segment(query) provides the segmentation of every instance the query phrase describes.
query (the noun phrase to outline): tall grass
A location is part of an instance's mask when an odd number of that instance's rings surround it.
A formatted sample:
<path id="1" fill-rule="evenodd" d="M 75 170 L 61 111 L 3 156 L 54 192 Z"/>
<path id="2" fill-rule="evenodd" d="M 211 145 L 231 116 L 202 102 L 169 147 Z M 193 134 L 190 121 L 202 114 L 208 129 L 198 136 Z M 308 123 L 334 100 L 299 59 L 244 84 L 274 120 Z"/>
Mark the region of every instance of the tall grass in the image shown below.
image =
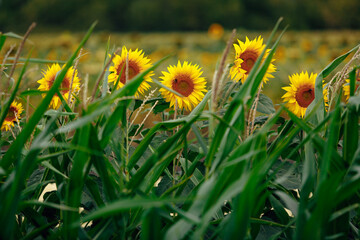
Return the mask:
<path id="1" fill-rule="evenodd" d="M 138 75 L 121 88 L 110 93 L 97 90 L 98 86 L 108 86 L 103 73 L 99 73 L 100 81 L 93 90 L 94 95 L 88 103 L 79 104 L 76 113 L 63 98 L 63 105 L 57 110 L 48 110 L 49 103 L 55 94 L 60 95 L 59 88 L 67 70 L 72 66 L 77 55 L 90 36 L 96 24 L 91 26 L 76 50 L 56 78 L 53 85 L 27 122 L 21 121 L 21 130 L 16 130 L 14 136 L 1 132 L 0 185 L 0 239 L 34 239 L 38 238 L 55 239 L 192 239 L 357 239 L 359 235 L 360 146 L 359 133 L 360 97 L 355 93 L 356 75 L 356 59 L 348 72 L 351 97 L 347 103 L 341 102 L 341 91 L 332 93 L 331 98 L 334 103 L 330 109 L 325 110 L 322 94 L 323 79 L 339 70 L 339 66 L 351 54 L 356 58 L 358 46 L 331 62 L 318 76 L 316 82 L 315 99 L 309 107 L 305 118 L 299 118 L 282 106 L 276 112 L 267 97 L 256 97 L 263 78 L 279 43 L 283 32 L 274 41 L 280 22 L 278 22 L 267 42 L 266 47 L 271 50 L 264 61 L 259 57 L 244 84 L 231 85 L 231 89 L 217 89 L 217 94 L 229 92 L 228 98 L 213 96 L 210 89 L 198 106 L 188 114 L 179 113 L 176 119 L 170 119 L 166 103 L 157 96 L 143 101 L 132 97 L 148 72 L 155 69 L 167 59 L 160 60 L 151 68 Z M 150 128 L 131 123 L 130 115 L 141 107 L 162 112 L 166 118 Z M 18 90 L 25 71 L 33 59 L 28 57 L 10 94 L 1 98 L 1 124 L 4 120 L 12 101 L 19 95 Z M 253 123 L 246 120 L 255 100 L 259 102 L 259 116 L 255 118 L 255 130 L 248 135 L 246 128 Z M 10 35 L 2 34 L 0 38 L 0 50 Z M 227 74 L 225 64 L 221 64 L 217 72 Z M 42 194 L 50 183 L 56 188 Z M 21 94 L 36 94 L 36 91 L 28 91 Z M 152 108 L 155 101 L 161 102 Z M 288 119 L 281 117 L 286 112 Z M 227 88 L 229 84 L 218 85 Z M 215 80 L 220 81 L 220 75 Z"/>

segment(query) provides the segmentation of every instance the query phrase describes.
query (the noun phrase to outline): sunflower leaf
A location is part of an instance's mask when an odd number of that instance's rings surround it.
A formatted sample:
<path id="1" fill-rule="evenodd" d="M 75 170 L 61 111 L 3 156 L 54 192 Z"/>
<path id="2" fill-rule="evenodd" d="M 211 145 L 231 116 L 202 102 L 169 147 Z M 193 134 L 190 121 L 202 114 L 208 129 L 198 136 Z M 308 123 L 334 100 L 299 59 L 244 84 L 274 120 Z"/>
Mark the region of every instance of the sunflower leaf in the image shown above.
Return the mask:
<path id="1" fill-rule="evenodd" d="M 260 94 L 259 96 L 259 100 L 258 105 L 256 109 L 256 111 L 266 114 L 271 114 L 275 113 L 275 109 L 272 100 L 270 98 L 263 94 Z"/>

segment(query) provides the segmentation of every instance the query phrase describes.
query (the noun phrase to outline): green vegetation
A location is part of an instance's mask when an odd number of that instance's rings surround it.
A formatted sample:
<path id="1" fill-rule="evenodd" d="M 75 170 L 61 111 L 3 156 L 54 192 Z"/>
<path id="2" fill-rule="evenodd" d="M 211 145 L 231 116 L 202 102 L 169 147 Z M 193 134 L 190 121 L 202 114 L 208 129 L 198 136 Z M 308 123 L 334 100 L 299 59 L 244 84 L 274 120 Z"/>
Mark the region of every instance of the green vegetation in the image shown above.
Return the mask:
<path id="1" fill-rule="evenodd" d="M 144 99 L 134 99 L 134 95 L 147 73 L 167 63 L 167 56 L 129 81 L 121 89 L 108 91 L 107 77 L 110 48 L 108 44 L 102 69 L 99 74 L 100 84 L 94 86 L 94 98 L 87 99 L 85 83 L 81 91 L 84 95 L 75 98 L 75 106 L 66 102 L 61 93 L 62 82 L 68 69 L 79 62 L 77 57 L 90 38 L 95 25 L 93 24 L 66 62 L 62 71 L 57 73 L 51 88 L 45 92 L 21 89 L 22 81 L 29 81 L 27 72 L 33 62 L 50 63 L 47 59 L 19 58 L 22 47 L 11 61 L 4 61 L 3 67 L 9 67 L 0 75 L 9 83 L 1 98 L 0 126 L 5 121 L 14 98 L 32 106 L 27 97 L 46 94 L 30 116 L 22 117 L 10 131 L 1 131 L 0 180 L 0 239 L 111 239 L 358 239 L 360 223 L 360 172 L 360 149 L 359 134 L 360 98 L 358 84 L 360 45 L 337 57 L 318 73 L 315 86 L 315 100 L 308 106 L 305 118 L 300 118 L 282 106 L 277 111 L 269 98 L 259 92 L 263 78 L 279 45 L 284 31 L 278 34 L 279 22 L 268 38 L 266 45 L 270 51 L 262 62 L 265 49 L 254 64 L 244 84 L 230 82 L 228 67 L 224 62 L 229 51 L 225 51 L 215 71 L 212 86 L 198 105 L 191 112 L 169 108 L 169 104 L 159 95 Z M 132 122 L 139 111 L 161 116 L 161 121 L 150 127 Z M 62 97 L 62 106 L 56 110 L 49 110 L 48 106 L 54 96 Z M 348 77 L 350 88 L 348 101 L 342 101 L 342 85 Z M 323 99 L 323 79 L 327 83 L 330 93 L 327 107 Z M 9 38 L 18 37 L 13 34 L 1 34 L 0 39 L 0 50 Z M 53 189 L 44 192 L 45 187 L 52 185 Z M 154 86 L 164 87 L 155 81 Z M 28 34 L 21 38 L 23 44 Z M 233 43 L 230 38 L 228 48 Z"/>

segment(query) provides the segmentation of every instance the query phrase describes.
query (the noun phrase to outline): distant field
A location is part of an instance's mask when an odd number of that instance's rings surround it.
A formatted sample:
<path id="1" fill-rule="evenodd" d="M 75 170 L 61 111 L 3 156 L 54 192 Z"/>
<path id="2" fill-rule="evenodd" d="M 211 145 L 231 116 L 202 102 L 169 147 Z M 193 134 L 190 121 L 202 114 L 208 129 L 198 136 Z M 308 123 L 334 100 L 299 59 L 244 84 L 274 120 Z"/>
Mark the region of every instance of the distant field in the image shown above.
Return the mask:
<path id="1" fill-rule="evenodd" d="M 174 56 L 158 68 L 156 77 L 170 64 L 174 64 L 179 60 L 186 60 L 200 65 L 203 69 L 206 78 L 211 81 L 214 70 L 224 48 L 230 33 L 226 32 L 219 40 L 212 39 L 206 32 L 201 33 L 183 32 L 161 33 L 118 33 L 102 32 L 93 34 L 90 38 L 80 62 L 79 67 L 80 76 L 84 77 L 88 73 L 90 77 L 90 85 L 94 82 L 103 66 L 107 43 L 110 39 L 110 50 L 114 50 L 119 47 L 125 46 L 134 49 L 143 49 L 145 53 L 154 62 L 169 54 Z M 283 92 L 280 88 L 288 83 L 288 75 L 301 71 L 318 72 L 338 56 L 359 44 L 360 31 L 347 31 L 315 31 L 298 32 L 290 31 L 286 32 L 281 41 L 277 51 L 275 64 L 277 68 L 274 78 L 265 86 L 264 91 L 276 103 L 280 103 Z M 39 34 L 33 33 L 30 38 L 34 45 L 33 57 L 37 58 L 57 60 L 67 60 L 78 44 L 83 35 L 79 33 L 63 32 L 64 33 Z M 265 42 L 269 33 L 265 32 L 251 32 L 238 30 L 237 37 L 244 42 L 246 35 L 251 40 L 259 35 L 263 36 Z M 233 62 L 234 50 L 232 49 L 227 63 Z M 12 42 L 8 41 L 2 52 L 4 53 Z M 34 71 L 33 73 L 41 79 L 41 71 Z M 33 82 L 27 82 L 32 88 L 38 85 Z M 39 66 L 39 69 L 44 69 L 44 66 Z M 36 79 L 35 75 L 30 79 Z M 33 45 L 28 43 L 29 48 Z"/>

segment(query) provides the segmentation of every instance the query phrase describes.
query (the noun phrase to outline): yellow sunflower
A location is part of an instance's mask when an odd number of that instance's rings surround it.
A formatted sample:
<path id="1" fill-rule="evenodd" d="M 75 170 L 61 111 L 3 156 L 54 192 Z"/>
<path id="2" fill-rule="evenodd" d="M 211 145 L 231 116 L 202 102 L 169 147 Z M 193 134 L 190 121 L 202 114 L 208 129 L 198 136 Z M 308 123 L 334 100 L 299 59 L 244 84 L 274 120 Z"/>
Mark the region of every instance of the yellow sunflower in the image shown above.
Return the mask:
<path id="1" fill-rule="evenodd" d="M 350 96 L 350 79 L 347 79 L 345 80 L 346 82 L 343 86 L 344 95 L 346 96 L 346 100 L 347 102 Z M 355 93 L 356 91 L 357 90 L 360 83 L 360 71 L 358 71 L 358 72 L 355 84 Z"/>
<path id="2" fill-rule="evenodd" d="M 286 102 L 286 107 L 296 115 L 299 117 L 304 117 L 307 108 L 315 98 L 315 83 L 317 75 L 312 73 L 310 75 L 306 72 L 302 72 L 299 74 L 294 74 L 291 76 L 289 76 L 290 86 L 284 87 L 283 88 L 286 92 L 282 97 L 284 102 Z M 324 98 L 325 106 L 328 106 L 327 101 L 328 103 L 327 92 L 327 88 L 324 88 L 323 92 Z"/>
<path id="3" fill-rule="evenodd" d="M 65 76 L 59 89 L 59 90 L 66 102 L 67 101 L 69 96 L 69 91 L 72 77 L 75 71 L 75 73 L 72 85 L 71 94 L 76 94 L 80 89 L 80 80 L 77 75 L 77 69 L 76 71 L 72 66 L 67 72 Z M 59 64 L 54 64 L 50 66 L 49 65 L 47 70 L 43 72 L 43 78 L 37 81 L 37 82 L 41 85 L 37 88 L 42 91 L 47 91 L 51 88 L 56 77 L 60 70 L 64 68 L 65 64 L 62 68 Z M 57 94 L 55 94 L 50 103 L 50 107 L 54 109 L 58 109 L 61 104 L 61 101 Z M 74 98 L 72 95 L 72 100 Z M 45 94 L 43 94 L 44 98 Z"/>
<path id="4" fill-rule="evenodd" d="M 238 44 L 234 44 L 235 52 L 235 57 L 234 64 L 230 70 L 230 75 L 232 80 L 237 81 L 241 80 L 243 84 L 256 61 L 265 47 L 265 44 L 263 44 L 263 39 L 260 35 L 259 37 L 254 39 L 250 41 L 247 37 L 245 43 L 239 40 L 238 39 Z M 269 78 L 273 78 L 272 73 L 276 71 L 276 68 L 271 62 L 263 79 L 265 84 Z M 267 56 L 270 50 L 267 49 L 263 59 L 264 60 Z M 275 60 L 274 58 L 270 61 L 272 62 Z"/>
<path id="5" fill-rule="evenodd" d="M 213 39 L 216 40 L 220 40 L 224 33 L 224 28 L 222 27 L 223 26 L 217 23 L 212 23 L 214 24 L 211 24 L 208 30 L 208 36 Z"/>
<path id="6" fill-rule="evenodd" d="M 16 101 L 13 101 L 10 106 L 9 110 L 1 127 L 1 130 L 5 130 L 6 131 L 10 130 L 11 127 L 14 127 L 14 122 L 15 122 L 19 121 L 21 117 L 20 116 L 23 111 L 23 108 L 21 103 L 16 103 Z"/>
<path id="7" fill-rule="evenodd" d="M 108 77 L 108 82 L 112 82 L 116 83 L 120 73 L 122 72 L 119 82 L 117 86 L 118 89 L 124 86 L 126 82 L 126 61 L 127 55 L 129 52 L 128 63 L 128 80 L 130 80 L 138 74 L 143 71 L 151 67 L 150 58 L 144 57 L 144 53 L 140 50 L 136 49 L 135 51 L 130 50 L 128 51 L 125 46 L 124 46 L 120 55 L 115 54 L 115 56 L 112 61 L 113 61 L 114 65 L 109 68 L 110 73 Z M 153 70 L 145 76 L 143 81 L 137 90 L 135 96 L 139 96 L 139 93 L 143 95 L 145 91 L 149 89 L 150 85 L 147 83 L 152 81 L 150 77 L 154 75 Z"/>
<path id="8" fill-rule="evenodd" d="M 206 87 L 206 81 L 204 77 L 201 77 L 202 73 L 201 69 L 197 64 L 193 65 L 185 60 L 182 66 L 179 60 L 177 66 L 170 66 L 167 68 L 168 72 L 162 72 L 163 76 L 159 77 L 163 80 L 161 82 L 166 86 L 181 94 L 183 97 L 177 95 L 165 89 L 161 88 L 160 91 L 165 100 L 170 103 L 170 107 L 174 106 L 176 101 L 180 109 L 192 110 L 192 108 L 199 104 L 203 98 L 205 93 L 207 92 Z"/>

